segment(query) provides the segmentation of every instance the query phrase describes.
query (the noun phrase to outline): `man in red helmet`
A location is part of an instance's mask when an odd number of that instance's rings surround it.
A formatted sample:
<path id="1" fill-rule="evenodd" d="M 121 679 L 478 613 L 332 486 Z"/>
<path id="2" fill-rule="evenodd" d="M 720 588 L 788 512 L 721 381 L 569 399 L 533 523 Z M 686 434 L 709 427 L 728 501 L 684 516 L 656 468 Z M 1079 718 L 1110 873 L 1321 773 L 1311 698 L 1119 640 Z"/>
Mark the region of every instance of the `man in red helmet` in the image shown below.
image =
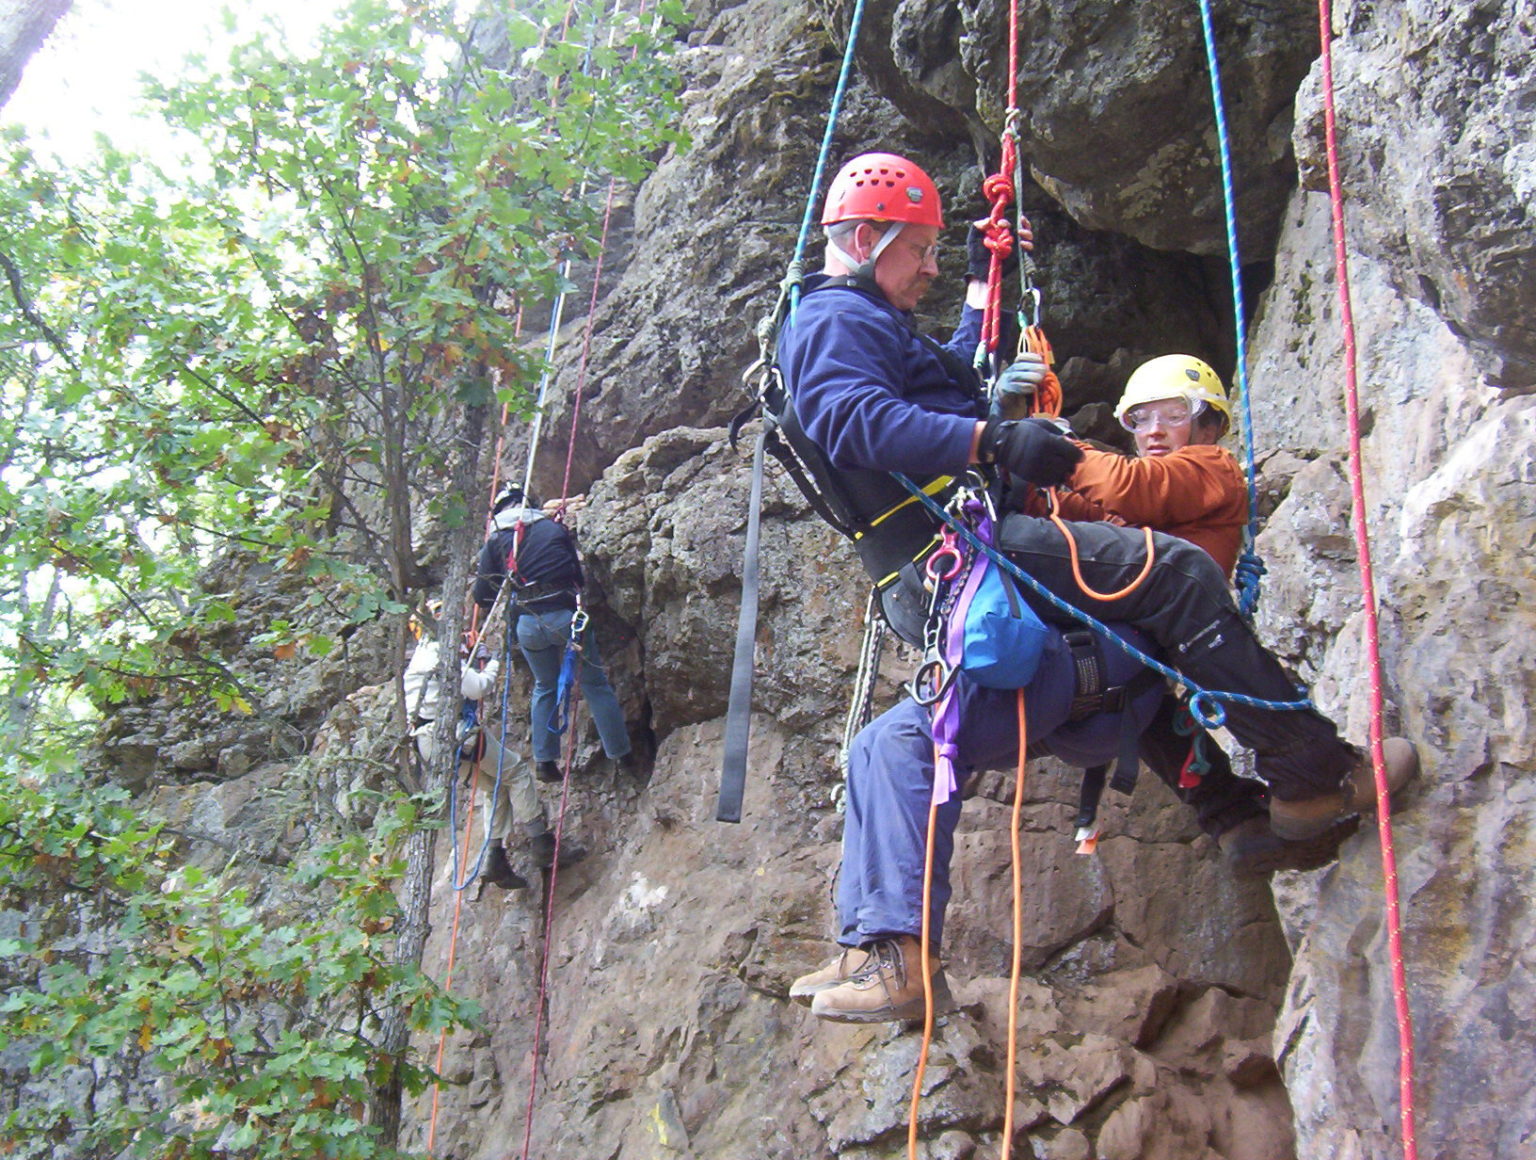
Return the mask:
<path id="1" fill-rule="evenodd" d="M 937 523 L 890 474 L 899 471 L 935 494 L 969 466 L 993 465 L 1017 480 L 1049 487 L 1068 482 L 1084 453 L 1046 421 L 990 419 L 981 384 L 968 361 L 979 339 L 985 284 L 972 279 L 961 320 L 951 341 L 943 346 L 917 333 L 909 315 L 937 274 L 935 253 L 943 216 L 933 181 L 909 160 L 890 154 L 865 154 L 844 165 L 832 184 L 822 218 L 828 241 L 824 270 L 808 279 L 801 302 L 781 334 L 778 359 L 790 399 L 779 419 L 785 433 L 846 522 L 893 630 L 913 644 L 922 642 L 926 604 L 921 565 L 937 544 Z M 1076 565 L 1063 535 L 1043 518 L 1016 512 L 999 521 L 998 544 L 1053 594 L 1101 620 L 1126 622 L 1152 637 L 1167 660 L 1204 688 L 1275 702 L 1295 701 L 1297 689 L 1236 611 L 1223 571 L 1206 552 L 1185 541 L 1154 533 L 1151 568 L 1143 533 L 1108 522 L 1073 524 Z M 850 824 L 844 828 L 844 875 L 855 862 L 849 899 L 839 898 L 843 956 L 796 983 L 792 992 L 829 1020 L 862 1021 L 908 1017 L 923 995 L 916 936 L 922 917 L 908 892 L 886 890 L 890 871 L 907 876 L 923 837 L 909 826 L 913 794 L 904 791 L 887 824 L 874 814 L 856 828 L 850 783 Z M 1288 839 L 1312 839 L 1375 804 L 1370 764 L 1311 709 L 1280 711 L 1228 702 L 1225 724 L 1254 754 L 1271 792 L 1270 817 L 1276 834 Z M 1394 738 L 1387 771 L 1394 788 L 1412 776 L 1418 762 L 1410 744 Z M 1064 619 L 1052 606 L 1025 594 L 1047 622 Z M 934 883 L 939 922 L 948 892 L 947 877 Z M 1094 591 L 1123 594 L 1106 601 L 1083 593 L 1075 573 Z M 906 844 L 897 859 L 879 847 L 893 840 Z"/>

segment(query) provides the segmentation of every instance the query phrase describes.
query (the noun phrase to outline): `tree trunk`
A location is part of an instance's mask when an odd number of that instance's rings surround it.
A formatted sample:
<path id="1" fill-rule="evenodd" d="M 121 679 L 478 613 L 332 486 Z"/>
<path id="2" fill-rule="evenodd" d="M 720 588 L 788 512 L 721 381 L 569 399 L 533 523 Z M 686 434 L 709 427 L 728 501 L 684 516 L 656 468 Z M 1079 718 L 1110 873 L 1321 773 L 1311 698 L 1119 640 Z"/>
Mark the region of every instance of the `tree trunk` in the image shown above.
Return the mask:
<path id="1" fill-rule="evenodd" d="M 73 0 L 0 0 L 0 107 L 4 106 L 18 85 L 27 62 L 52 31 L 57 21 L 71 6 Z"/>
<path id="2" fill-rule="evenodd" d="M 461 669 L 459 643 L 464 627 L 464 607 L 470 583 L 470 568 L 484 528 L 478 521 L 469 518 L 461 527 L 449 529 L 439 639 L 440 710 L 436 722 L 436 752 L 445 756 L 425 771 L 421 792 L 426 798 L 446 801 L 447 778 L 457 775 L 455 728 Z M 406 840 L 406 869 L 399 887 L 401 911 L 395 951 L 396 962 L 420 966 L 430 928 L 431 886 L 434 874 L 434 846 L 438 831 L 418 825 Z M 484 406 L 466 407 L 454 443 L 451 484 L 463 496 L 478 495 L 481 485 L 480 463 L 487 410 Z M 368 1111 L 368 1122 L 382 1129 L 381 1145 L 397 1148 L 401 1123 L 403 1090 L 397 1065 L 375 1087 Z M 402 1010 L 392 1009 L 384 1016 L 379 1037 L 380 1052 L 392 1061 L 401 1061 L 409 1047 L 409 1030 Z M 479 509 L 471 502 L 471 513 Z"/>

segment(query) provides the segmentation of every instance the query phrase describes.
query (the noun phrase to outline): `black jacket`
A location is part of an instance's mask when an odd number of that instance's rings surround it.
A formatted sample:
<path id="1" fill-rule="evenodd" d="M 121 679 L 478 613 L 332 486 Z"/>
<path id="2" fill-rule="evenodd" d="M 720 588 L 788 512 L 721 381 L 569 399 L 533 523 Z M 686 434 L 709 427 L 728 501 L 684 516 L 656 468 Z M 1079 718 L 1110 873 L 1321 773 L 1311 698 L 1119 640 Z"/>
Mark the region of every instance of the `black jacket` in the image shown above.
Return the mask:
<path id="1" fill-rule="evenodd" d="M 515 586 L 510 598 L 524 610 L 537 611 L 576 607 L 576 592 L 582 587 L 583 578 L 574 539 L 569 529 L 532 508 L 507 508 L 495 516 L 494 529 L 481 550 L 473 596 L 478 606 L 489 610 L 508 575 L 508 560 L 516 544 L 517 557 L 511 573 Z M 519 522 L 523 523 L 520 542 L 516 531 Z"/>

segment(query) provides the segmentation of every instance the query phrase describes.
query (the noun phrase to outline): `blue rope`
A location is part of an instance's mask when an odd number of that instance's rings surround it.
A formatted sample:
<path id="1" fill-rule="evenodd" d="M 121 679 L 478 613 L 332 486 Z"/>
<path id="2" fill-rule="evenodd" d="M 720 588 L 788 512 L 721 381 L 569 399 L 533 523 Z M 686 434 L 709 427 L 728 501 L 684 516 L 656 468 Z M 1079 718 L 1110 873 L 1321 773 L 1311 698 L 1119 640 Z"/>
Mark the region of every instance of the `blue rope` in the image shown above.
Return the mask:
<path id="1" fill-rule="evenodd" d="M 1259 578 L 1266 572 L 1262 561 L 1254 550 L 1257 535 L 1258 511 L 1253 429 L 1246 364 L 1247 358 L 1244 328 L 1245 314 L 1237 233 L 1230 141 L 1226 122 L 1210 0 L 1200 0 L 1201 19 L 1210 78 L 1220 156 L 1227 242 L 1231 272 L 1236 338 L 1236 376 L 1241 405 L 1241 429 L 1245 448 L 1249 518 L 1244 537 L 1245 546 L 1236 571 L 1239 610 L 1245 619 L 1251 618 L 1259 599 Z"/>
<path id="2" fill-rule="evenodd" d="M 1259 709 L 1282 711 L 1308 710 L 1314 707 L 1310 699 L 1305 697 L 1293 702 L 1270 701 L 1235 692 L 1206 690 L 1179 672 L 1157 661 L 1128 643 L 1098 620 L 1059 597 L 998 550 L 980 539 L 903 474 L 892 472 L 893 476 L 915 497 L 946 525 L 958 532 L 976 551 L 983 552 L 995 564 L 1009 573 L 1053 606 L 1086 626 L 1147 667 L 1190 690 L 1189 712 L 1206 728 L 1215 729 L 1225 722 L 1225 712 L 1220 703 L 1224 701 Z"/>
<path id="3" fill-rule="evenodd" d="M 841 107 L 852 70 L 853 59 L 864 8 L 864 0 L 857 0 L 851 19 L 845 52 L 830 108 L 800 228 L 791 269 L 796 275 L 790 289 L 790 312 L 791 318 L 797 310 L 801 294 L 798 272 L 803 268 L 803 257 L 807 245 Z"/>

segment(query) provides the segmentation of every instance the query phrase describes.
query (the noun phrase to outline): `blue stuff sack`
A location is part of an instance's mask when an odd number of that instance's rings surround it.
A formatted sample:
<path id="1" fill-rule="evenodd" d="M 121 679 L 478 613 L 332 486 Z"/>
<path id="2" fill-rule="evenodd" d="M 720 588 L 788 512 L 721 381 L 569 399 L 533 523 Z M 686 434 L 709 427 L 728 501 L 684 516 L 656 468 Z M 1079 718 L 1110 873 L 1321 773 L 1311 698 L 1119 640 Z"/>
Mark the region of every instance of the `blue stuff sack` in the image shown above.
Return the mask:
<path id="1" fill-rule="evenodd" d="M 1051 632 L 1023 599 L 1014 580 L 983 556 L 976 564 L 981 576 L 965 609 L 960 667 L 976 684 L 993 689 L 1015 689 L 1025 687 L 1034 675 Z"/>

